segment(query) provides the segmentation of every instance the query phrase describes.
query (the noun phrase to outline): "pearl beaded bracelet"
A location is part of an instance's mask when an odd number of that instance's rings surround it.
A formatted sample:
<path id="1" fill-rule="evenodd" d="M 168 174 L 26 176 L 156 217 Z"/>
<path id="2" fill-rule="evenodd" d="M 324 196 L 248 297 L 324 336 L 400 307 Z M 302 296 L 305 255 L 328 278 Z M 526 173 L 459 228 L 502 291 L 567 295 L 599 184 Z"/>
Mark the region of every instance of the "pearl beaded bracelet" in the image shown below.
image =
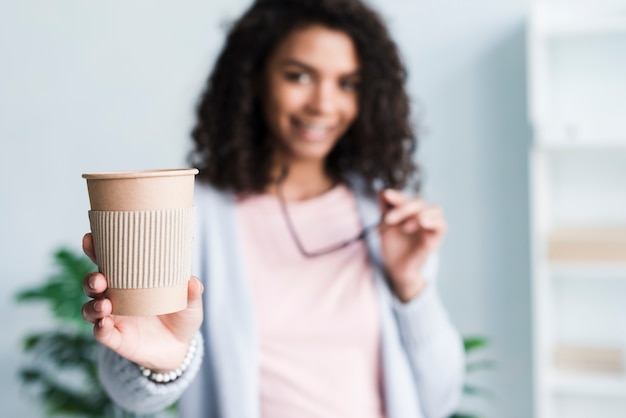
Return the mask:
<path id="1" fill-rule="evenodd" d="M 156 383 L 167 383 L 172 382 L 181 377 L 188 368 L 196 352 L 198 343 L 196 337 L 190 344 L 187 352 L 180 366 L 176 370 L 168 372 L 156 372 L 144 366 L 138 366 L 143 376 Z"/>

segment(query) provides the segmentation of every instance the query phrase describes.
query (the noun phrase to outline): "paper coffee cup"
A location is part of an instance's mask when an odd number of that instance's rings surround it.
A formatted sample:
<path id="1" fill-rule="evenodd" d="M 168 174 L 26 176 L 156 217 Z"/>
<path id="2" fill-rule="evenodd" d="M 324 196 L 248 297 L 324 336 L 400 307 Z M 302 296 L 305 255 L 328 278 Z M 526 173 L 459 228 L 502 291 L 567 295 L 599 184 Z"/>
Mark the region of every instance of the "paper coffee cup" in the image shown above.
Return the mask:
<path id="1" fill-rule="evenodd" d="M 97 262 L 100 271 L 107 278 L 108 284 L 106 295 L 112 302 L 113 314 L 132 316 L 157 315 L 175 312 L 187 308 L 187 284 L 191 274 L 191 258 L 194 222 L 193 189 L 197 169 L 175 169 L 171 170 L 153 170 L 82 174 L 87 181 L 91 209 L 89 216 Z"/>

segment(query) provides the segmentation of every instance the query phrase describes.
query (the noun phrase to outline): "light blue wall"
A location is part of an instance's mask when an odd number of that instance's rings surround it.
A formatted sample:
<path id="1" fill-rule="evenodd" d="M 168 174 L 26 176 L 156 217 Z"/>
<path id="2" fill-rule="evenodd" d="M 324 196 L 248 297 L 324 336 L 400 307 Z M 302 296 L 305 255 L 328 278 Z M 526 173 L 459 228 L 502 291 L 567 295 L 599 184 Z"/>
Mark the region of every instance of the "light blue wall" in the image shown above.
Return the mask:
<path id="1" fill-rule="evenodd" d="M 40 282 L 50 271 L 50 253 L 62 243 L 78 249 L 81 235 L 88 229 L 86 189 L 80 174 L 88 171 L 183 166 L 196 97 L 222 40 L 221 22 L 237 15 L 247 0 L 173 2 L 161 0 L 90 2 L 82 0 L 0 0 L 0 277 L 3 287 L 0 310 L 4 338 L 0 339 L 0 368 L 4 371 L 0 386 L 4 417 L 41 417 L 16 382 L 15 374 L 20 361 L 19 340 L 27 331 L 45 328 L 50 323 L 44 308 L 16 307 L 11 298 L 17 290 Z M 427 200 L 443 205 L 452 228 L 444 247 L 440 287 L 453 319 L 463 333 L 489 334 L 494 343 L 487 355 L 499 362 L 498 368 L 477 378 L 497 394 L 493 401 L 468 402 L 487 417 L 525 418 L 531 416 L 530 323 L 526 147 L 530 136 L 526 122 L 524 19 L 526 15 L 526 0 L 439 1 L 379 0 L 373 2 L 388 19 L 409 66 L 411 92 L 423 132 L 419 158 L 424 167 Z"/>
<path id="2" fill-rule="evenodd" d="M 497 370 L 477 374 L 474 380 L 495 392 L 494 400 L 467 402 L 468 406 L 484 412 L 486 417 L 528 418 L 532 416 L 529 238 L 527 156 L 530 134 L 526 116 L 526 69 L 525 20 L 527 13 L 527 0 L 492 1 L 485 0 L 470 2 L 459 0 L 381 1 L 377 1 L 389 17 L 410 69 L 410 90 L 417 106 L 416 117 L 422 128 L 422 142 L 418 157 L 424 168 L 426 198 L 443 206 L 450 224 L 450 231 L 442 251 L 440 288 L 453 319 L 464 334 L 488 335 L 494 344 L 483 355 L 498 362 Z"/>

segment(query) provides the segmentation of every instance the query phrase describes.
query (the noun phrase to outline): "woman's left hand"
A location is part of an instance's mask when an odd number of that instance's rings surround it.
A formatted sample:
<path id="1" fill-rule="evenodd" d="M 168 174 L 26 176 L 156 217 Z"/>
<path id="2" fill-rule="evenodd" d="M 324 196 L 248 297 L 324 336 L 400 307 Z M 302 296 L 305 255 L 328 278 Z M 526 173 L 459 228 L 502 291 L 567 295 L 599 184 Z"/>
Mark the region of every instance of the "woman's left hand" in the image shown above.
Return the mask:
<path id="1" fill-rule="evenodd" d="M 427 259 L 440 245 L 447 230 L 447 224 L 441 208 L 434 206 L 429 206 L 419 198 L 409 198 L 397 190 L 387 189 L 381 193 L 379 198 L 384 214 L 384 224 L 381 230 L 381 247 L 383 262 L 393 289 L 400 301 L 407 302 L 419 294 L 424 288 L 426 283 L 422 275 L 422 269 Z"/>

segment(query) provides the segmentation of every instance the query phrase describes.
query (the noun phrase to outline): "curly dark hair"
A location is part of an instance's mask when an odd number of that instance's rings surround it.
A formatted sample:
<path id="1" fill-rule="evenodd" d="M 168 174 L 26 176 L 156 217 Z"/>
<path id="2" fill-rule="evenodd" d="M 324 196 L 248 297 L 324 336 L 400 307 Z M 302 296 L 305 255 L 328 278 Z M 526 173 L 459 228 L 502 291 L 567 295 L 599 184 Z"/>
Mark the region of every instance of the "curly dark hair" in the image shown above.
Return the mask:
<path id="1" fill-rule="evenodd" d="M 410 185 L 418 189 L 418 168 L 411 157 L 418 143 L 410 122 L 409 99 L 405 90 L 406 72 L 396 45 L 391 38 L 380 16 L 359 0 L 256 0 L 240 19 L 232 25 L 197 108 L 197 120 L 192 132 L 195 146 L 190 155 L 190 162 L 200 170 L 199 179 L 221 189 L 243 194 L 263 192 L 271 183 L 272 146 L 267 137 L 267 132 L 256 84 L 265 70 L 266 62 L 279 43 L 293 31 L 316 23 L 346 33 L 354 42 L 360 65 L 361 80 L 358 97 L 359 112 L 353 123 L 326 158 L 325 167 L 329 176 L 336 182 L 344 182 L 350 172 L 361 176 L 372 191 L 375 180 L 381 180 L 386 187 L 404 188 Z"/>

